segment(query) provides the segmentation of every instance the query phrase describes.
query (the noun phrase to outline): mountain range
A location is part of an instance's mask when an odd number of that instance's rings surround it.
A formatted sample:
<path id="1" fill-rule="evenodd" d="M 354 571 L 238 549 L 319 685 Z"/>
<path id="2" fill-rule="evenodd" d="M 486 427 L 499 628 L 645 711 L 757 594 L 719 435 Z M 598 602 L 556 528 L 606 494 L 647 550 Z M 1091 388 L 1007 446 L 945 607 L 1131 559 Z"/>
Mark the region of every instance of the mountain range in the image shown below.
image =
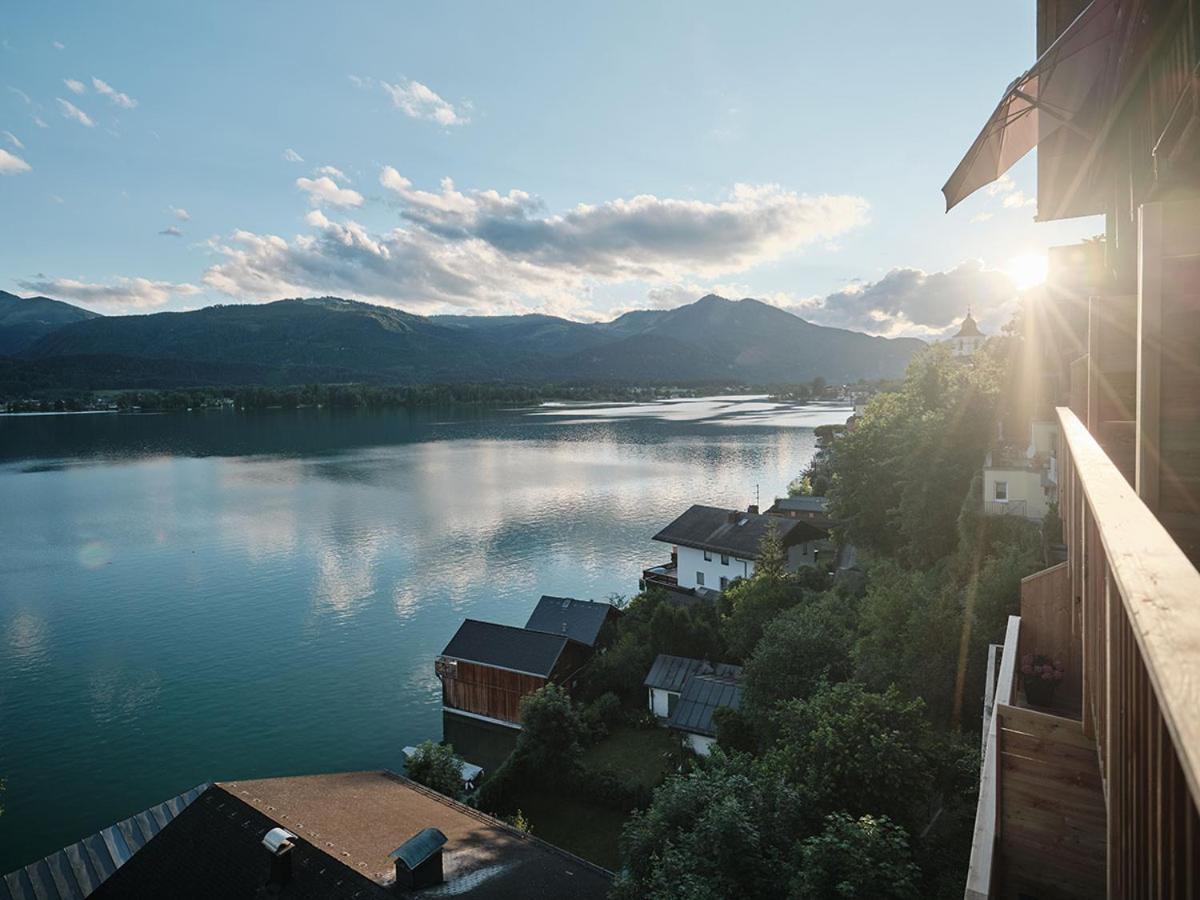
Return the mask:
<path id="1" fill-rule="evenodd" d="M 914 339 L 889 339 L 813 324 L 783 310 L 750 298 L 734 301 L 711 295 L 675 309 L 632 311 L 604 323 L 583 323 L 546 315 L 498 316 L 419 316 L 396 309 L 333 297 L 288 299 L 262 304 L 217 305 L 193 311 L 105 317 L 46 297 L 23 298 L 0 291 L 0 384 L 83 389 L 332 382 L 411 383 L 519 382 L 726 383 L 759 384 L 798 383 L 820 376 L 832 383 L 899 376 L 922 342 Z"/>

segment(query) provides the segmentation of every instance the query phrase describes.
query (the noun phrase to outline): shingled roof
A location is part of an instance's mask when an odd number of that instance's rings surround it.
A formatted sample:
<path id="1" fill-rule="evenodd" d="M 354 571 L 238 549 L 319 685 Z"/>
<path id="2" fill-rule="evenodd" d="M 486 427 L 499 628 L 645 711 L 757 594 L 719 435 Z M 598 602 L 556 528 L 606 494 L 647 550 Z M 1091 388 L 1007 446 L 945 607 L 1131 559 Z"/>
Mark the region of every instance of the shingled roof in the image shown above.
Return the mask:
<path id="1" fill-rule="evenodd" d="M 713 719 L 714 712 L 720 708 L 740 709 L 741 689 L 735 677 L 712 674 L 697 674 L 689 677 L 685 683 L 677 705 L 668 722 L 668 727 L 686 732 L 716 737 L 716 729 Z"/>
<path id="2" fill-rule="evenodd" d="M 442 652 L 443 657 L 476 663 L 542 677 L 549 677 L 568 640 L 566 636 L 476 620 L 466 619 Z"/>
<path id="3" fill-rule="evenodd" d="M 563 636 L 593 648 L 603 625 L 614 609 L 611 604 L 543 595 L 525 625 L 525 629 Z"/>
<path id="4" fill-rule="evenodd" d="M 442 853 L 446 885 L 428 890 L 429 895 L 451 895 L 469 900 L 545 899 L 561 897 L 604 898 L 611 884 L 611 873 L 386 770 L 207 784 L 191 801 L 162 824 L 155 818 L 157 831 L 99 883 L 86 883 L 81 875 L 69 881 L 41 860 L 30 878 L 27 867 L 0 880 L 0 898 L 50 900 L 87 897 L 198 900 L 221 897 L 277 897 L 299 900 L 370 900 L 396 897 L 393 848 L 431 828 L 447 838 Z M 272 861 L 261 841 L 268 831 L 282 826 L 294 834 L 290 880 L 276 893 L 267 887 Z M 87 861 L 83 871 L 98 864 L 90 846 L 80 843 Z"/>
<path id="5" fill-rule="evenodd" d="M 785 545 L 818 536 L 815 529 L 799 520 L 701 505 L 694 505 L 654 536 L 654 540 L 670 544 L 712 551 L 747 559 L 757 558 L 762 540 L 772 526 L 777 530 L 781 540 Z"/>

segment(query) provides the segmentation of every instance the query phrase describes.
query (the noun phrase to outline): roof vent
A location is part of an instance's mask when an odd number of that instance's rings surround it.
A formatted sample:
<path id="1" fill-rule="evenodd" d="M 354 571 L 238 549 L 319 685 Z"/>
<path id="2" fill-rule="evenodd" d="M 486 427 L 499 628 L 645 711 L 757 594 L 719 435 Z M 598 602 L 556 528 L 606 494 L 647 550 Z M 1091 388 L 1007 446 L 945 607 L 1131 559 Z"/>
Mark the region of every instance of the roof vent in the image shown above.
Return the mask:
<path id="1" fill-rule="evenodd" d="M 397 888 L 413 891 L 443 883 L 442 849 L 448 838 L 437 828 L 428 827 L 416 834 L 389 855 L 395 862 Z"/>
<path id="2" fill-rule="evenodd" d="M 267 887 L 272 893 L 277 893 L 292 880 L 292 852 L 296 835 L 281 827 L 275 827 L 268 831 L 262 840 L 262 844 L 271 855 L 271 862 L 270 873 Z"/>

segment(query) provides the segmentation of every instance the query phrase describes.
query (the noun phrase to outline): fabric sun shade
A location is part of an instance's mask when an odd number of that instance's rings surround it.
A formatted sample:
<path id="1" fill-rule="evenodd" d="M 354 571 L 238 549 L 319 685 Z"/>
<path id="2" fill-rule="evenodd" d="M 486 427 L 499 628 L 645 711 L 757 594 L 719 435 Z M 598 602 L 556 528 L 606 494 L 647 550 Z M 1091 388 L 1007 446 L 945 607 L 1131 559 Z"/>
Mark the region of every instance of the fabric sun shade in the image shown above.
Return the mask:
<path id="1" fill-rule="evenodd" d="M 1096 107 L 1095 94 L 1105 72 L 1113 49 L 1117 12 L 1117 0 L 1094 0 L 1053 43 L 1029 70 L 1012 83 L 982 130 L 943 188 L 948 211 L 976 190 L 996 180 L 1035 146 L 1066 128 L 1089 141 L 1093 136 L 1089 128 Z"/>

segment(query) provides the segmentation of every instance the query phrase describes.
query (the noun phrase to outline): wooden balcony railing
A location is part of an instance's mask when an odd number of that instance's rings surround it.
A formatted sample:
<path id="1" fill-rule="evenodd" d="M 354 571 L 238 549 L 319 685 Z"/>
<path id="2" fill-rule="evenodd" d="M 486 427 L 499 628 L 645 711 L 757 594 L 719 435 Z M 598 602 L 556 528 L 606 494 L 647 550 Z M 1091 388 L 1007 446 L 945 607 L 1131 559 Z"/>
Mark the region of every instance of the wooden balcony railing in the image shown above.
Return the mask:
<path id="1" fill-rule="evenodd" d="M 1094 740 L 1099 759 L 1107 808 L 1107 897 L 1195 897 L 1200 895 L 1200 662 L 1200 575 L 1071 409 L 1060 408 L 1060 506 L 1068 551 L 1073 629 L 1080 640 L 1082 660 L 1082 733 Z"/>
<path id="2" fill-rule="evenodd" d="M 985 515 L 998 516 L 1012 516 L 1025 517 L 1027 513 L 1027 502 L 1024 498 L 1005 501 L 993 500 L 984 500 L 983 509 Z"/>

